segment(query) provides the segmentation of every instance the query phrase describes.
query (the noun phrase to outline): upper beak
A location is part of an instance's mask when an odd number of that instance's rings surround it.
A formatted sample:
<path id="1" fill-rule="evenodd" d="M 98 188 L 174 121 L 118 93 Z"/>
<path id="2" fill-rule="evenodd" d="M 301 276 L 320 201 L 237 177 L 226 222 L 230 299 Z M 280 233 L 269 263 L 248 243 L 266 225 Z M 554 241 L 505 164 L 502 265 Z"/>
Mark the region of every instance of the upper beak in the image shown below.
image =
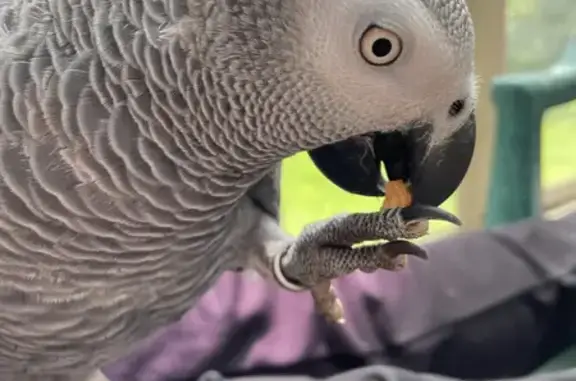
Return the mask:
<path id="1" fill-rule="evenodd" d="M 402 180 L 409 184 L 414 203 L 433 206 L 438 206 L 451 196 L 461 183 L 470 165 L 475 145 L 476 125 L 475 116 L 473 113 L 467 122 L 444 143 L 436 147 L 429 148 L 426 136 L 427 128 L 415 128 L 405 132 L 376 133 L 363 139 L 353 138 L 330 145 L 320 147 L 309 152 L 314 163 L 327 178 L 342 189 L 352 193 L 368 196 L 384 196 L 384 181 L 381 172 L 382 163 L 386 169 L 388 180 Z"/>

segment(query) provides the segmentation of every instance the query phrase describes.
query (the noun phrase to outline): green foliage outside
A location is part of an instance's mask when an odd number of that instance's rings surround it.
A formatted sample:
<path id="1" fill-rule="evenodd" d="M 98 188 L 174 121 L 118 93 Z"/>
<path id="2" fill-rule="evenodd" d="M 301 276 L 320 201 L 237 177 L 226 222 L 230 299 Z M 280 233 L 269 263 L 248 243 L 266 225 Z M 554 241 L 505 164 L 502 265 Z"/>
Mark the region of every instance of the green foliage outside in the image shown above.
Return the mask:
<path id="1" fill-rule="evenodd" d="M 576 34 L 576 0 L 508 0 L 508 70 L 512 72 L 544 68 L 553 62 L 559 56 L 569 37 Z M 334 186 L 320 174 L 305 154 L 299 154 L 285 161 L 283 168 L 282 193 L 282 223 L 290 233 L 297 234 L 304 225 L 340 213 L 378 210 L 381 200 L 351 195 Z M 576 151 L 574 147 L 576 140 L 576 101 L 553 109 L 545 115 L 543 123 L 542 153 L 543 167 L 543 186 L 549 186 L 576 176 Z M 454 197 L 445 203 L 444 207 L 453 212 L 457 209 Z M 442 223 L 432 225 L 432 232 L 439 232 L 450 227 Z"/>

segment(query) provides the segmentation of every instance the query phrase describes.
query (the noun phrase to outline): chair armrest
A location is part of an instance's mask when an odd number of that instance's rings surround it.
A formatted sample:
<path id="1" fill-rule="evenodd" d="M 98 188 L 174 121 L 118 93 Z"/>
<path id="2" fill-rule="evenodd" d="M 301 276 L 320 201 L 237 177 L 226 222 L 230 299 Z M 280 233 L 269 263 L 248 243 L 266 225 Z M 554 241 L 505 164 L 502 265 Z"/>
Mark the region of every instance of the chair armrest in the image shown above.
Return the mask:
<path id="1" fill-rule="evenodd" d="M 576 98 L 576 40 L 572 40 L 568 44 L 564 54 L 560 60 L 546 70 L 498 76 L 492 81 L 492 97 L 496 105 L 497 123 L 494 152 L 485 223 L 487 227 L 510 223 L 540 214 L 541 132 L 541 125 L 543 114 L 548 108 L 568 102 Z"/>

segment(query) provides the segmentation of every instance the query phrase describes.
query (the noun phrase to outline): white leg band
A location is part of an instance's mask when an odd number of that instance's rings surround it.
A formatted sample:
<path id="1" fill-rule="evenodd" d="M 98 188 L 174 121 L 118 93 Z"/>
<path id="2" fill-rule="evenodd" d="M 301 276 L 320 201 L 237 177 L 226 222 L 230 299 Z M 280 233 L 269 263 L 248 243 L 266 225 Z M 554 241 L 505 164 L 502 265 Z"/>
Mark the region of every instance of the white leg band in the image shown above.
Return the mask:
<path id="1" fill-rule="evenodd" d="M 306 288 L 300 285 L 294 283 L 288 280 L 284 275 L 282 269 L 281 261 L 284 253 L 276 255 L 273 260 L 273 274 L 276 280 L 282 287 L 286 289 L 294 292 L 298 292 L 306 290 Z"/>

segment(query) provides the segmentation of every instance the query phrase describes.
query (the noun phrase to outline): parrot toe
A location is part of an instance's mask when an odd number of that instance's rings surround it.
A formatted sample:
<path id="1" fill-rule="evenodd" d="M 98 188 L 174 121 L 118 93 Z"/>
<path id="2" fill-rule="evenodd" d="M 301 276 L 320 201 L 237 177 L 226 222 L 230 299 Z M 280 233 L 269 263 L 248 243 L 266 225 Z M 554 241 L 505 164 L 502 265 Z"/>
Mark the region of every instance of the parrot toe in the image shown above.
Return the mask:
<path id="1" fill-rule="evenodd" d="M 402 240 L 395 240 L 387 243 L 383 245 L 389 255 L 393 257 L 397 257 L 405 255 L 409 255 L 417 257 L 424 260 L 428 260 L 428 255 L 425 249 L 415 244 L 408 241 Z"/>

